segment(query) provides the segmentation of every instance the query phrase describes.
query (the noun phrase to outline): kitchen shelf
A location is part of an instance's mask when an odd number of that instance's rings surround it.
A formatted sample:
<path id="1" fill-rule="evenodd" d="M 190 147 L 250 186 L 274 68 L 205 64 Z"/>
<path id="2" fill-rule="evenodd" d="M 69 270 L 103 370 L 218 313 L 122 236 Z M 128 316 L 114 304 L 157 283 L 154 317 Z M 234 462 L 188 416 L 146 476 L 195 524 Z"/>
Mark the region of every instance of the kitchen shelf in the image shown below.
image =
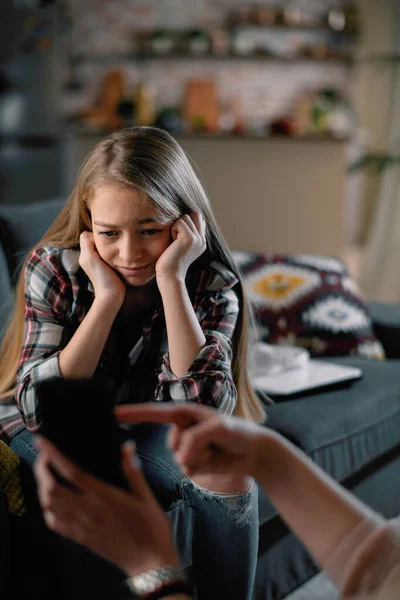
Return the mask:
<path id="1" fill-rule="evenodd" d="M 196 55 L 180 52 L 172 52 L 165 55 L 161 55 L 154 53 L 142 53 L 91 56 L 79 55 L 72 56 L 72 60 L 77 63 L 82 62 L 100 62 L 107 64 L 118 62 L 165 61 L 170 60 L 199 61 L 203 60 L 210 61 L 246 61 L 287 63 L 289 64 L 301 62 L 322 63 L 340 63 L 349 65 L 353 63 L 354 59 L 352 55 L 343 54 L 342 56 L 335 56 L 323 58 L 308 56 L 285 57 L 275 56 L 259 53 L 244 55 L 231 54 L 225 55 L 216 55 L 212 54 Z"/>
<path id="2" fill-rule="evenodd" d="M 219 132 L 208 132 L 182 131 L 180 132 L 169 132 L 172 136 L 178 139 L 191 139 L 209 141 L 218 141 L 223 140 L 240 141 L 253 140 L 263 142 L 276 141 L 299 142 L 324 142 L 345 143 L 349 141 L 349 137 L 337 137 L 329 133 L 313 134 L 298 136 L 282 134 L 258 135 L 247 133 L 238 134 Z M 73 125 L 69 124 L 64 131 L 67 135 L 87 137 L 97 137 L 110 135 L 113 131 L 92 129 L 76 124 Z"/>
<path id="3" fill-rule="evenodd" d="M 324 23 L 312 25 L 303 24 L 291 25 L 282 23 L 270 24 L 257 24 L 248 22 L 250 23 L 241 23 L 232 25 L 227 29 L 232 32 L 244 29 L 263 30 L 261 29 L 288 31 L 314 31 L 323 32 L 329 34 L 338 35 L 353 38 L 357 36 L 357 32 L 349 29 L 337 30 Z"/>
<path id="4" fill-rule="evenodd" d="M 190 37 L 195 34 L 198 28 L 186 29 L 156 29 L 137 33 L 138 40 L 138 46 L 131 52 L 119 54 L 102 54 L 98 55 L 78 54 L 71 54 L 71 59 L 77 63 L 82 61 L 89 62 L 102 62 L 106 64 L 117 61 L 163 61 L 168 60 L 199 61 L 203 60 L 216 61 L 235 61 L 280 62 L 289 63 L 300 62 L 351 63 L 354 59 L 354 45 L 357 35 L 349 29 L 335 30 L 326 23 L 311 25 L 303 24 L 291 25 L 283 23 L 269 24 L 237 23 L 223 26 L 222 27 L 229 39 L 225 54 L 216 54 L 210 46 L 204 53 L 191 52 L 186 46 Z M 257 49 L 247 54 L 239 54 L 233 45 L 235 36 L 242 31 L 253 31 L 277 31 L 284 32 L 309 31 L 323 32 L 326 36 L 326 49 L 332 53 L 325 58 L 308 55 L 298 55 L 290 57 L 280 56 L 262 49 Z M 174 47 L 164 54 L 153 50 L 151 46 L 153 36 L 158 34 L 165 34 L 172 40 Z M 342 52 L 337 45 L 328 41 L 333 39 L 343 40 Z M 204 33 L 209 42 L 211 32 L 206 31 L 202 32 L 201 27 L 198 31 Z"/>

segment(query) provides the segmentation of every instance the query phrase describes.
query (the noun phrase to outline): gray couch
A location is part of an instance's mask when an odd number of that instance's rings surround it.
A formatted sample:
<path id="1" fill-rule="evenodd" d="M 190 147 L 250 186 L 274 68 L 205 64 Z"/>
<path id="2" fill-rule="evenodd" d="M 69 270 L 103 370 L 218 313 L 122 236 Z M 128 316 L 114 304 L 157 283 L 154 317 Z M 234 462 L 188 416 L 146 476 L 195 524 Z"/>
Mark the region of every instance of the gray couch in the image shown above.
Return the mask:
<path id="1" fill-rule="evenodd" d="M 371 303 L 370 308 L 377 336 L 385 348 L 388 359 L 382 362 L 354 357 L 343 357 L 331 359 L 340 363 L 361 367 L 364 375 L 361 379 L 346 387 L 335 388 L 274 404 L 268 408 L 269 426 L 279 431 L 301 448 L 320 466 L 369 505 L 389 518 L 400 513 L 400 313 L 399 306 Z M 281 600 L 319 571 L 318 567 L 296 538 L 289 531 L 264 493 L 260 490 L 260 532 L 259 557 L 254 598 L 258 600 Z M 63 204 L 63 199 L 55 199 L 23 206 L 0 206 L 0 330 L 4 330 L 5 323 L 13 304 L 13 284 L 16 272 L 27 251 L 41 236 L 53 220 Z M 5 560 L 1 552 L 6 546 L 3 538 L 0 548 L 0 560 Z M 3 507 L 0 518 L 4 520 L 7 514 Z M 1 562 L 0 572 L 4 574 L 4 563 Z M 1 523 L 0 530 L 7 531 Z"/>

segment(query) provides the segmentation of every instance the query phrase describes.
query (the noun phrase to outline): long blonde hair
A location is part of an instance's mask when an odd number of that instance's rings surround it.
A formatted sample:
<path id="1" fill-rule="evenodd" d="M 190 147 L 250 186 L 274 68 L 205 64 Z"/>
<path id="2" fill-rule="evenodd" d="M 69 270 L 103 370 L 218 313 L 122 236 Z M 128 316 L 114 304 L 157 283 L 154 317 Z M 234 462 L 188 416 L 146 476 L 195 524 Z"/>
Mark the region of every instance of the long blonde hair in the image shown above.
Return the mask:
<path id="1" fill-rule="evenodd" d="M 35 248 L 47 245 L 71 247 L 77 244 L 82 231 L 91 230 L 90 201 L 95 189 L 108 181 L 114 181 L 125 187 L 137 189 L 151 199 L 158 213 L 158 217 L 166 222 L 176 220 L 185 213 L 200 212 L 206 221 L 208 255 L 226 267 L 236 275 L 238 280 L 240 310 L 233 341 L 232 373 L 238 394 L 238 401 L 234 414 L 258 422 L 264 421 L 265 414 L 260 401 L 249 380 L 247 368 L 247 355 L 249 324 L 252 314 L 244 292 L 241 276 L 216 221 L 207 196 L 187 156 L 173 137 L 163 130 L 151 127 L 134 127 L 113 133 L 99 143 L 88 156 L 79 173 L 75 188 L 62 210 Z M 24 332 L 24 282 L 26 260 L 17 284 L 15 309 L 0 351 L 0 398 L 9 397 L 14 394 Z"/>

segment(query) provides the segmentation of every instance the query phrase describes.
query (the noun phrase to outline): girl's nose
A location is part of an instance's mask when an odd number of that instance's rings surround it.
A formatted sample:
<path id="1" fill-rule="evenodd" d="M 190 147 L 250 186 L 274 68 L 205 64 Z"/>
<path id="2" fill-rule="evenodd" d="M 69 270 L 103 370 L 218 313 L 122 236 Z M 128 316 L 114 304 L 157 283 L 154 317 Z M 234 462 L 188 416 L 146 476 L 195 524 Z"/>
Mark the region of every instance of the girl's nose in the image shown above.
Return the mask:
<path id="1" fill-rule="evenodd" d="M 123 261 L 125 266 L 129 266 L 135 264 L 135 261 L 140 260 L 141 256 L 142 258 L 143 250 L 141 245 L 137 240 L 131 239 L 127 236 L 124 240 L 122 240 L 119 252 L 120 257 Z"/>

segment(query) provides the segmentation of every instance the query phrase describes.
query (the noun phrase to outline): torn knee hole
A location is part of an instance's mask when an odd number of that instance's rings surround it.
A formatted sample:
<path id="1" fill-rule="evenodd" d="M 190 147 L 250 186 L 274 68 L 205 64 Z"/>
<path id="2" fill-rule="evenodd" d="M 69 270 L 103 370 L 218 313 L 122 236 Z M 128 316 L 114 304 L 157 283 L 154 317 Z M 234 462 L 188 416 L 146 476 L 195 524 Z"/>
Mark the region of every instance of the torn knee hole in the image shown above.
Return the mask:
<path id="1" fill-rule="evenodd" d="M 188 478 L 188 482 L 190 482 L 193 486 L 195 488 L 200 492 L 205 495 L 214 496 L 220 498 L 230 498 L 234 499 L 234 498 L 243 496 L 250 493 L 255 484 L 254 480 L 251 481 L 248 486 L 245 490 L 238 491 L 226 492 L 215 491 L 207 487 L 201 486 L 192 479 Z"/>

